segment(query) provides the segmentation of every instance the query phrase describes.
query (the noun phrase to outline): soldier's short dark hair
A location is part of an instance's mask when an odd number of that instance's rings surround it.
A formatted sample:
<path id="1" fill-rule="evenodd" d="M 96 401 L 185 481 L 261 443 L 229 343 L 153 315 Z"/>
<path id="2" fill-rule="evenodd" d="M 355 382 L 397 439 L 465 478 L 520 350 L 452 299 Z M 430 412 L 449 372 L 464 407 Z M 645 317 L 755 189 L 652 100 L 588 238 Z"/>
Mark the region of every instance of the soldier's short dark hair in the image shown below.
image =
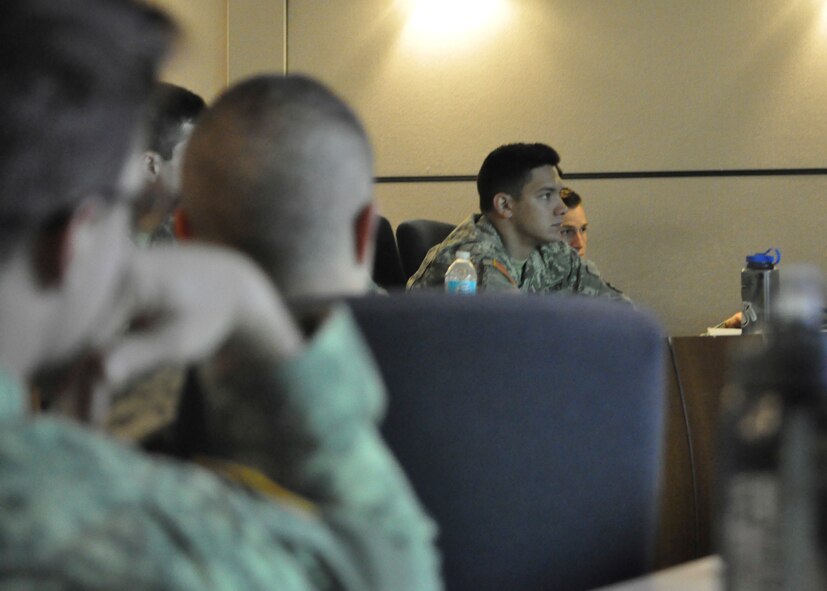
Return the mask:
<path id="1" fill-rule="evenodd" d="M 6 239 L 0 246 L 0 255 L 10 242 L 9 236 L 47 223 L 69 212 L 89 195 L 114 196 L 114 190 L 134 141 L 136 127 L 143 117 L 156 77 L 157 67 L 175 30 L 172 23 L 162 12 L 132 0 L 3 0 L 0 4 L 0 81 L 0 234 Z"/>
<path id="2" fill-rule="evenodd" d="M 531 171 L 535 168 L 545 165 L 558 166 L 560 159 L 559 154 L 552 148 L 542 143 L 515 143 L 501 146 L 494 150 L 485 159 L 477 176 L 477 186 L 480 199 L 480 208 L 482 212 L 492 211 L 493 207 L 493 197 L 498 193 L 503 192 L 518 198 L 521 194 L 524 186 L 530 178 Z"/>
<path id="3" fill-rule="evenodd" d="M 182 126 L 186 123 L 193 123 L 205 108 L 205 102 L 202 97 L 187 89 L 171 83 L 159 82 L 156 87 L 151 105 L 148 123 L 148 149 L 158 153 L 165 160 L 170 160 L 176 145 L 183 140 Z"/>
<path id="4" fill-rule="evenodd" d="M 573 209 L 577 207 L 582 203 L 582 199 L 579 194 L 574 191 L 568 187 L 563 187 L 560 192 L 561 198 L 568 209 Z"/>

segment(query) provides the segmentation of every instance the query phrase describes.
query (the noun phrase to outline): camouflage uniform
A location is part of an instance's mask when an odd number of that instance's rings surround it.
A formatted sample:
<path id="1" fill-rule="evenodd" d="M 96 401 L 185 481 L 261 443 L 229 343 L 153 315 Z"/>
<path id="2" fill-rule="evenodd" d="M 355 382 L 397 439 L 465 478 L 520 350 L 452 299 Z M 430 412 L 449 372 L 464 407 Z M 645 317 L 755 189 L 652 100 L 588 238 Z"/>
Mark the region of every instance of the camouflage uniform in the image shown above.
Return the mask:
<path id="1" fill-rule="evenodd" d="M 0 373 L 0 589 L 214 589 L 232 591 L 256 589 L 439 589 L 434 526 L 418 505 L 408 483 L 381 440 L 375 424 L 385 402 L 377 374 L 348 314 L 338 311 L 324 323 L 301 356 L 274 367 L 263 359 L 233 358 L 232 352 L 199 371 L 211 404 L 219 414 L 211 429 L 224 448 L 215 450 L 224 462 L 240 462 L 256 468 L 248 491 L 196 466 L 152 458 L 72 423 L 56 418 L 27 419 L 24 415 L 24 395 L 19 385 Z M 312 510 L 269 498 L 268 476 L 312 502 Z M 255 369 L 241 377 L 223 373 L 234 369 Z"/>
<path id="2" fill-rule="evenodd" d="M 526 292 L 546 293 L 562 291 L 627 300 L 622 293 L 603 281 L 594 265 L 589 261 L 581 259 L 576 251 L 563 242 L 548 243 L 532 251 L 523 268 L 519 268 L 508 254 L 496 229 L 486 216 L 477 214 L 466 219 L 440 244 L 430 249 L 418 270 L 408 282 L 408 289 L 444 286 L 444 275 L 460 249 L 468 251 L 477 271 L 479 290 L 518 290 Z"/>
<path id="3" fill-rule="evenodd" d="M 175 418 L 186 371 L 185 367 L 171 366 L 161 368 L 130 383 L 113 401 L 105 427 L 107 432 L 125 441 L 140 441 L 157 434 L 162 430 L 170 426 Z"/>
<path id="4" fill-rule="evenodd" d="M 171 428 L 177 413 L 182 389 L 187 368 L 180 366 L 169 366 L 159 368 L 148 374 L 141 376 L 124 387 L 122 391 L 116 394 L 105 427 L 107 432 L 121 439 L 142 442 L 155 450 L 159 444 L 168 452 L 166 439 L 177 436 Z M 367 290 L 369 294 L 387 296 L 389 292 L 371 280 Z"/>

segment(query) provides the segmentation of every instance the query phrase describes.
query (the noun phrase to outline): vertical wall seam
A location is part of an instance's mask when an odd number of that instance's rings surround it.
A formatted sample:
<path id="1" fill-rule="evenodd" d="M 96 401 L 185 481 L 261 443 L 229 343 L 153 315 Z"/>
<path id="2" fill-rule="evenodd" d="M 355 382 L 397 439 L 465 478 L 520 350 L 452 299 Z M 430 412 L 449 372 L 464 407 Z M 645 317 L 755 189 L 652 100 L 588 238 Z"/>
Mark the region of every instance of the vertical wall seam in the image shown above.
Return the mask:
<path id="1" fill-rule="evenodd" d="M 225 71 L 224 90 L 229 86 L 230 76 L 230 61 L 231 63 L 230 54 L 231 50 L 230 35 L 230 26 L 231 10 L 230 5 L 233 0 L 225 0 Z"/>
<path id="2" fill-rule="evenodd" d="M 286 76 L 288 73 L 288 36 L 289 28 L 288 24 L 289 8 L 289 0 L 283 0 L 283 71 Z"/>

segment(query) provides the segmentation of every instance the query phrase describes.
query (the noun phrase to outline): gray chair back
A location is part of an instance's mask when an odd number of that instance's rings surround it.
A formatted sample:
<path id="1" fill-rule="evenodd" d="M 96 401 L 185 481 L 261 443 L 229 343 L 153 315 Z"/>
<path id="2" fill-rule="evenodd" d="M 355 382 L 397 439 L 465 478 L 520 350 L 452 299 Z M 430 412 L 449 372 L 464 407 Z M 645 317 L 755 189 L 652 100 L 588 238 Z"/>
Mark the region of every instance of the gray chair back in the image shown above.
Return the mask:
<path id="1" fill-rule="evenodd" d="M 390 223 L 385 217 L 377 215 L 377 226 L 374 263 L 372 277 L 376 284 L 386 289 L 403 289 L 406 283 L 407 278 L 404 274 L 393 230 Z"/>
<path id="2" fill-rule="evenodd" d="M 402 222 L 397 226 L 396 235 L 398 247 L 404 273 L 408 279 L 417 271 L 429 249 L 444 240 L 456 226 L 451 224 L 432 220 L 419 219 Z"/>

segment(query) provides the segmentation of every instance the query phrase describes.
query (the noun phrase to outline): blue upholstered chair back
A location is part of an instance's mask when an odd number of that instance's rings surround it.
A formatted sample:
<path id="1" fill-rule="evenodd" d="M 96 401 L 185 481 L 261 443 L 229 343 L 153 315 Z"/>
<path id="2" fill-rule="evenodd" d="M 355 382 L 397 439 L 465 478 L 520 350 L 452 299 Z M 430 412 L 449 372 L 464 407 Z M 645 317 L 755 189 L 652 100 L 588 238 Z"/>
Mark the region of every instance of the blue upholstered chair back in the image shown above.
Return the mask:
<path id="1" fill-rule="evenodd" d="M 487 294 L 469 298 L 426 293 L 350 300 L 350 304 L 381 369 L 391 399 L 383 431 L 422 500 L 438 524 L 448 591 L 587 589 L 643 574 L 649 567 L 653 551 L 664 408 L 663 375 L 665 340 L 652 316 L 617 304 L 586 298 Z"/>

